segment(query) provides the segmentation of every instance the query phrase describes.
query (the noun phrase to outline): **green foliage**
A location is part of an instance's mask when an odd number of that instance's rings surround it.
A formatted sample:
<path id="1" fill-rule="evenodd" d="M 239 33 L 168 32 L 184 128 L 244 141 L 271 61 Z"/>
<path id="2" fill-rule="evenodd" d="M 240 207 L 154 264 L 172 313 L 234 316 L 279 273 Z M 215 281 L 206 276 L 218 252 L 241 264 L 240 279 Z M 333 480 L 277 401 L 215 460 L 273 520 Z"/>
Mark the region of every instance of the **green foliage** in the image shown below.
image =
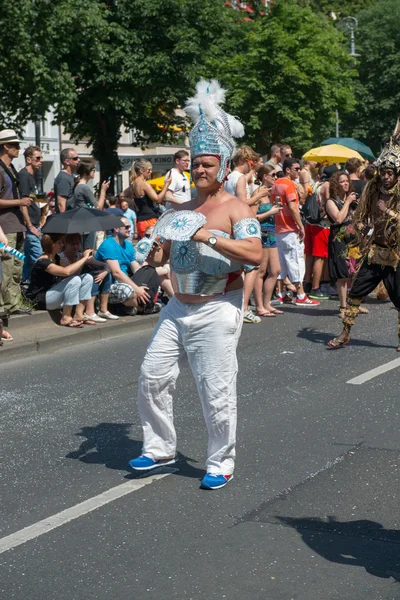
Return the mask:
<path id="1" fill-rule="evenodd" d="M 389 136 L 393 131 L 397 119 L 400 115 L 400 64 L 399 60 L 400 50 L 400 0 L 381 0 L 369 9 L 361 12 L 358 16 L 359 26 L 356 37 L 357 51 L 360 55 L 359 62 L 359 82 L 356 87 L 357 107 L 351 119 L 346 119 L 344 125 L 345 133 L 363 140 L 376 151 L 380 149 L 382 140 Z"/>
<path id="2" fill-rule="evenodd" d="M 0 103 L 3 123 L 11 124 L 10 115 L 15 115 L 17 124 L 22 125 L 29 119 L 42 116 L 51 104 L 56 107 L 56 122 L 63 123 L 74 138 L 88 138 L 93 145 L 94 154 L 102 163 L 103 175 L 117 172 L 119 167 L 116 151 L 121 126 L 136 130 L 140 143 L 155 140 L 173 141 L 168 126 L 180 122 L 173 112 L 189 95 L 203 67 L 205 55 L 218 39 L 230 35 L 235 28 L 233 13 L 224 6 L 223 0 L 85 0 L 20 0 L 5 4 L 0 15 L 1 30 L 7 33 L 0 38 Z"/>
<path id="3" fill-rule="evenodd" d="M 363 9 L 373 4 L 373 0 L 303 0 L 302 4 L 307 5 L 315 12 L 320 12 L 326 15 L 330 15 L 333 13 L 339 20 L 347 16 L 355 16 Z"/>
<path id="4" fill-rule="evenodd" d="M 282 140 L 292 144 L 298 152 L 308 149 L 334 132 L 335 110 L 350 111 L 354 103 L 352 89 L 355 73 L 351 68 L 351 62 L 343 44 L 343 38 L 329 19 L 312 12 L 310 8 L 300 6 L 293 0 L 287 0 L 276 4 L 270 14 L 249 24 L 246 46 L 242 44 L 241 51 L 233 55 L 224 63 L 213 61 L 210 68 L 216 71 L 223 84 L 229 89 L 229 109 L 246 124 L 246 141 L 264 153 L 272 143 Z"/>

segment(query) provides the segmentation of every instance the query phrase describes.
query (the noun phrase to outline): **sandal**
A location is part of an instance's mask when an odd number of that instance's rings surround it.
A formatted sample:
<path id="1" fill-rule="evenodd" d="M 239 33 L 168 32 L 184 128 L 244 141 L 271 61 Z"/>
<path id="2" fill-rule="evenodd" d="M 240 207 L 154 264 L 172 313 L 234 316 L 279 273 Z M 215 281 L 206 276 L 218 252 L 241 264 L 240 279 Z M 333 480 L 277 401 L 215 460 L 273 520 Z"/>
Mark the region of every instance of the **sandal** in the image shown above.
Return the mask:
<path id="1" fill-rule="evenodd" d="M 3 329 L 1 333 L 1 341 L 4 342 L 12 342 L 14 339 L 12 335 L 8 332 Z"/>
<path id="2" fill-rule="evenodd" d="M 360 306 L 359 309 L 359 314 L 369 314 L 369 310 L 367 308 L 363 307 Z"/>
<path id="3" fill-rule="evenodd" d="M 84 323 L 82 324 L 85 325 L 97 325 L 97 323 L 93 320 L 89 318 L 83 318 L 80 322 Z"/>
<path id="4" fill-rule="evenodd" d="M 76 320 L 71 317 L 71 318 L 72 319 L 65 323 L 60 323 L 61 326 L 73 328 L 83 328 L 83 326 L 82 321 L 80 321 Z"/>
<path id="5" fill-rule="evenodd" d="M 257 310 L 256 312 L 257 316 L 261 317 L 276 317 L 276 313 L 275 315 L 273 311 L 268 311 L 262 312 Z"/>
<path id="6" fill-rule="evenodd" d="M 345 316 L 345 312 L 347 307 L 344 307 L 340 306 L 339 309 L 339 313 L 338 317 L 341 319 L 343 319 Z"/>
<path id="7" fill-rule="evenodd" d="M 333 349 L 337 349 L 344 346 L 345 345 L 349 344 L 350 339 L 346 340 L 340 340 L 337 338 L 335 338 L 327 342 L 327 344 L 328 346 Z"/>
<path id="8" fill-rule="evenodd" d="M 276 315 L 280 315 L 284 314 L 284 312 L 280 310 L 273 308 L 268 312 L 271 312 L 275 314 Z"/>

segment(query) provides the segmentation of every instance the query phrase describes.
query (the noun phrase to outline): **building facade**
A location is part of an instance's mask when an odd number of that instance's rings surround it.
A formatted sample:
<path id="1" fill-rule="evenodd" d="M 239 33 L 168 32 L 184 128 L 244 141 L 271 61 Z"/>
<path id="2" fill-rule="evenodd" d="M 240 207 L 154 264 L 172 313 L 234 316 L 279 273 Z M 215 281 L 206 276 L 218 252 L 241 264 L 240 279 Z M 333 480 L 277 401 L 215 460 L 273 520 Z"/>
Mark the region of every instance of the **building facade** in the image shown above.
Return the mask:
<path id="1" fill-rule="evenodd" d="M 121 171 L 115 176 L 114 188 L 117 193 L 129 187 L 129 172 L 134 161 L 141 158 L 145 158 L 151 161 L 153 165 L 153 176 L 157 177 L 163 175 L 173 167 L 173 154 L 180 149 L 188 149 L 188 138 L 183 135 L 181 145 L 151 144 L 144 150 L 135 144 L 135 136 L 133 131 L 129 131 L 122 128 L 118 149 L 118 154 L 121 165 Z M 73 142 L 62 126 L 53 125 L 54 113 L 50 109 L 45 118 L 40 124 L 40 145 L 44 159 L 43 168 L 43 188 L 46 193 L 53 189 L 54 180 L 61 168 L 60 159 L 60 152 L 66 148 L 74 148 L 81 158 L 92 157 L 92 148 L 88 144 L 88 140 L 83 139 L 77 144 Z M 23 132 L 20 156 L 13 164 L 18 171 L 25 166 L 23 152 L 29 145 L 36 145 L 35 125 L 33 121 L 28 123 Z M 97 164 L 96 175 L 93 184 L 99 183 L 99 169 Z"/>

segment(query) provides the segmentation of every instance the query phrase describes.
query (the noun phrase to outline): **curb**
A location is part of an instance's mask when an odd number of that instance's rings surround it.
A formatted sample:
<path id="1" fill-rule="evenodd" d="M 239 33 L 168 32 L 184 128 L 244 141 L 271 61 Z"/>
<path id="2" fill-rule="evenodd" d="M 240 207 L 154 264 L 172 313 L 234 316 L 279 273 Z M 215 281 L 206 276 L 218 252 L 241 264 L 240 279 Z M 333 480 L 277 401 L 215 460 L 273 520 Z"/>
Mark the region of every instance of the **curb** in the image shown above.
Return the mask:
<path id="1" fill-rule="evenodd" d="M 100 326 L 76 331 L 68 335 L 43 340 L 31 341 L 17 345 L 3 346 L 0 351 L 0 365 L 16 360 L 29 357 L 50 354 L 58 350 L 72 348 L 75 344 L 102 342 L 116 337 L 128 335 L 135 331 L 142 331 L 153 328 L 159 320 L 159 314 L 153 315 L 134 317 L 128 321 L 111 324 L 104 328 Z"/>

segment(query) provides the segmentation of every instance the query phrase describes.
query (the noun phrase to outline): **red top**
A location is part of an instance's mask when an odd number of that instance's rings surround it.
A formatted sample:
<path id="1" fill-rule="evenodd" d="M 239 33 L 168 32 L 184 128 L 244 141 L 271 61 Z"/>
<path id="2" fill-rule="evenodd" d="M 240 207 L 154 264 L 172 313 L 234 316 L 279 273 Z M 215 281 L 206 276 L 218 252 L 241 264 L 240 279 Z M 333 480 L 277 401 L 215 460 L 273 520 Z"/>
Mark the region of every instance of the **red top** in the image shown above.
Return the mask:
<path id="1" fill-rule="evenodd" d="M 299 204 L 299 199 L 295 184 L 290 178 L 278 178 L 271 190 L 271 202 L 275 203 L 276 196 L 280 196 L 280 200 L 283 206 L 283 210 L 279 213 L 275 215 L 275 227 L 276 233 L 283 233 L 296 232 L 298 231 L 298 227 L 292 216 L 289 206 L 289 202 L 296 202 L 297 207 Z"/>

